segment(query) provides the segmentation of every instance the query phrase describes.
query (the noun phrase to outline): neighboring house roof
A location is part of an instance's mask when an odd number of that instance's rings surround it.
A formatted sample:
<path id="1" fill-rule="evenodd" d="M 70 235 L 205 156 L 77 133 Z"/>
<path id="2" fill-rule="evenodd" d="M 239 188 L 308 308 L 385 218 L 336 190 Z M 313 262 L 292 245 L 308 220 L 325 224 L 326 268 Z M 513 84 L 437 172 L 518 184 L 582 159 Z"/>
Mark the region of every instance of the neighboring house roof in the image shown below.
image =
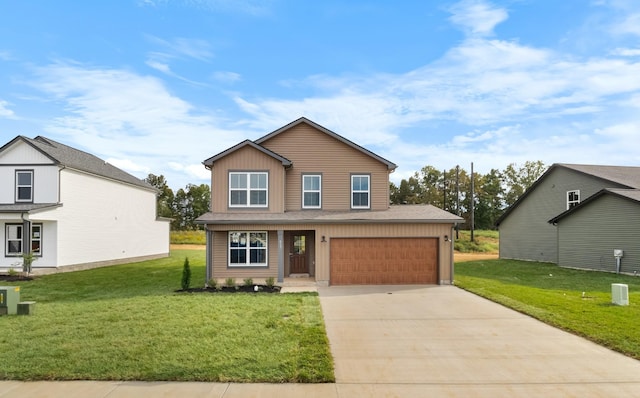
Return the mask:
<path id="1" fill-rule="evenodd" d="M 397 165 L 382 157 L 349 140 L 330 130 L 304 117 L 298 119 L 264 136 L 254 141 L 257 144 L 261 144 L 271 138 L 302 123 L 305 123 L 330 136 L 359 151 L 377 160 L 386 165 L 389 170 L 396 170 Z"/>
<path id="2" fill-rule="evenodd" d="M 0 148 L 0 153 L 7 147 L 20 139 L 37 150 L 57 164 L 57 165 L 85 172 L 150 190 L 156 191 L 154 187 L 142 180 L 137 178 L 93 155 L 41 136 L 32 139 L 24 136 L 19 136 Z"/>
<path id="3" fill-rule="evenodd" d="M 391 205 L 388 210 L 372 211 L 334 211 L 312 210 L 294 211 L 282 213 L 257 213 L 253 212 L 241 213 L 205 213 L 197 219 L 197 223 L 206 224 L 286 224 L 309 223 L 399 223 L 455 223 L 464 222 L 463 218 L 431 205 Z"/>
<path id="4" fill-rule="evenodd" d="M 592 202 L 605 195 L 611 195 L 635 202 L 640 202 L 640 189 L 618 189 L 606 188 L 599 191 L 577 205 L 562 213 L 548 221 L 549 223 L 556 224 L 560 220 L 568 216 L 573 214 L 581 209 L 588 204 Z"/>
<path id="5" fill-rule="evenodd" d="M 287 167 L 291 166 L 292 162 L 284 157 L 272 151 L 253 142 L 249 140 L 245 140 L 234 146 L 224 151 L 219 153 L 204 161 L 203 164 L 208 168 L 212 167 L 214 162 L 244 147 L 249 146 L 281 162 L 283 166 Z"/>
<path id="6" fill-rule="evenodd" d="M 47 210 L 51 208 L 62 206 L 58 203 L 38 204 L 28 204 L 0 204 L 0 213 L 33 213 L 38 211 Z"/>
<path id="7" fill-rule="evenodd" d="M 496 222 L 498 226 L 530 193 L 534 191 L 537 186 L 554 170 L 558 168 L 564 168 L 607 181 L 617 185 L 631 189 L 640 189 L 640 167 L 624 166 L 590 165 L 556 163 L 549 167 L 545 173 L 528 188 L 518 199 L 514 204 L 510 206 Z"/>

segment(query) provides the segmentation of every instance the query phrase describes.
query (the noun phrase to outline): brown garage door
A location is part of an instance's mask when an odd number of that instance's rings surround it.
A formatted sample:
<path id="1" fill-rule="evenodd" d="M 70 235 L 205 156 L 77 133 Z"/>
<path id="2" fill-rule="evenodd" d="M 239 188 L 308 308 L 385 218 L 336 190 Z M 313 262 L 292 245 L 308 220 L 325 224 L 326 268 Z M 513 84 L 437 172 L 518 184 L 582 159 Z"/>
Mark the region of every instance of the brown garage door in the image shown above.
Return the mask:
<path id="1" fill-rule="evenodd" d="M 331 285 L 370 284 L 436 284 L 438 279 L 438 238 L 331 238 L 330 243 L 330 281 Z"/>

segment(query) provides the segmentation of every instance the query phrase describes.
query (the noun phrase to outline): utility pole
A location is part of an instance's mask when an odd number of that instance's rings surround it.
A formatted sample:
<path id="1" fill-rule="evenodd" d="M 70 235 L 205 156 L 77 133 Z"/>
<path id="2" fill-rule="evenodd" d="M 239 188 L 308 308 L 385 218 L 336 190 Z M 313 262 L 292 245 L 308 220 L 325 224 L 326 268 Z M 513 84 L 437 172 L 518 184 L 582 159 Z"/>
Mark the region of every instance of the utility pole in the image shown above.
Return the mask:
<path id="1" fill-rule="evenodd" d="M 456 165 L 456 215 L 460 217 L 460 213 L 459 192 L 459 165 Z M 455 229 L 456 231 L 456 240 L 460 239 L 459 238 L 459 223 L 456 223 Z"/>
<path id="2" fill-rule="evenodd" d="M 470 238 L 471 242 L 474 242 L 474 210 L 475 206 L 474 193 L 474 177 L 473 162 L 471 162 L 471 202 L 470 207 L 471 205 L 470 232 Z"/>

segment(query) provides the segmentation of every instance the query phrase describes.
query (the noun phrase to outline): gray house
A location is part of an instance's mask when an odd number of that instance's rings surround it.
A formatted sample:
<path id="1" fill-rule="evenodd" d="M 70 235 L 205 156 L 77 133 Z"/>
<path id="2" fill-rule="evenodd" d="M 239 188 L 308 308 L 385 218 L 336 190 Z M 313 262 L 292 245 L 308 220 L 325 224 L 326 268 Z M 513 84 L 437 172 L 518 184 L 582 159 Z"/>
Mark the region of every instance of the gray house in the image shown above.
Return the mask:
<path id="1" fill-rule="evenodd" d="M 616 271 L 616 261 L 613 251 L 618 248 L 624 251 L 620 272 L 640 271 L 640 227 L 640 167 L 604 166 L 593 165 L 553 164 L 503 215 L 497 222 L 500 232 L 500 258 L 550 262 L 566 267 Z"/>

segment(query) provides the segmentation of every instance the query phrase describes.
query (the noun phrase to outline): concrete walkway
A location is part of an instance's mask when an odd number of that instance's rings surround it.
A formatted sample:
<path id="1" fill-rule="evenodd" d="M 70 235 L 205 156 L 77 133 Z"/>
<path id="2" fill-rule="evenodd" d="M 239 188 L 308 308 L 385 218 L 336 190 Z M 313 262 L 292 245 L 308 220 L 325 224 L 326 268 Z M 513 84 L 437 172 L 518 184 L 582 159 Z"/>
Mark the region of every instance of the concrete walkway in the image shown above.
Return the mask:
<path id="1" fill-rule="evenodd" d="M 363 286 L 359 287 L 322 287 L 318 289 L 335 363 L 337 384 L 258 384 L 146 382 L 30 382 L 0 381 L 0 398 L 17 397 L 84 398 L 167 397 L 222 398 L 245 397 L 422 397 L 426 396 L 467 397 L 640 397 L 640 363 L 580 338 L 548 326 L 533 319 L 451 286 L 418 287 L 412 286 Z"/>

